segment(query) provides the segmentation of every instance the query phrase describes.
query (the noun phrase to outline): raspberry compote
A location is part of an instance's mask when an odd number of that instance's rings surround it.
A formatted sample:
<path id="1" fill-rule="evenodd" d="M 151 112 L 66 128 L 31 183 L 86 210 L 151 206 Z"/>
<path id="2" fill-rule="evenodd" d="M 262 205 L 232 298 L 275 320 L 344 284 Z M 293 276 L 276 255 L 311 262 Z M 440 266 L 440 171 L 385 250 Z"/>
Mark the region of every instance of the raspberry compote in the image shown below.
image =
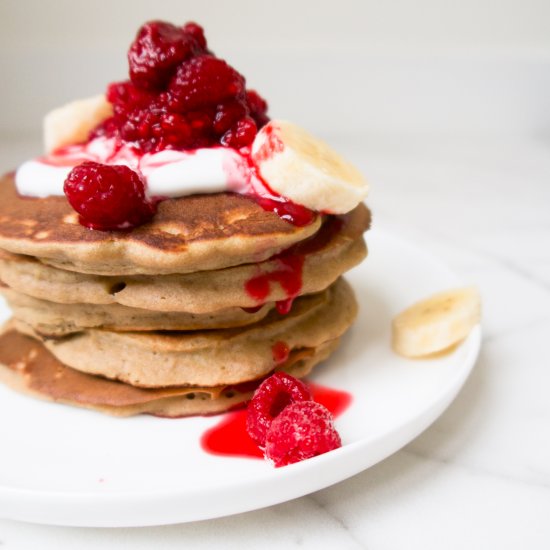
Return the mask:
<path id="1" fill-rule="evenodd" d="M 268 122 L 266 102 L 256 91 L 246 89 L 245 78 L 225 61 L 215 56 L 208 48 L 203 29 L 194 22 L 180 27 L 161 21 L 151 21 L 141 27 L 128 52 L 130 80 L 110 84 L 106 96 L 113 105 L 114 114 L 93 131 L 92 136 L 115 137 L 122 142 L 132 142 L 141 153 L 149 153 L 167 149 L 185 150 L 220 145 L 237 149 L 251 145 L 259 128 Z"/>

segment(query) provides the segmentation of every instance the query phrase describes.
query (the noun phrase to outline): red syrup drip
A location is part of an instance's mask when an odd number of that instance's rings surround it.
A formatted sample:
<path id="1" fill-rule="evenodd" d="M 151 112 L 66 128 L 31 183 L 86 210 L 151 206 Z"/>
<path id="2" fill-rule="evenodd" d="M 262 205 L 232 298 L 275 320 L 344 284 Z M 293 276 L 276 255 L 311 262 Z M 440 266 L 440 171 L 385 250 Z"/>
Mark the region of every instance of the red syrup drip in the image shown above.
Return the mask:
<path id="1" fill-rule="evenodd" d="M 284 143 L 277 134 L 273 125 L 268 125 L 264 128 L 264 132 L 266 139 L 260 148 L 256 153 L 256 161 L 265 161 L 271 159 L 275 153 L 281 153 L 284 149 Z"/>
<path id="2" fill-rule="evenodd" d="M 303 227 L 312 223 L 314 219 L 315 215 L 313 211 L 305 207 L 292 202 L 281 197 L 267 198 L 268 197 L 253 196 L 254 199 L 264 210 L 274 212 L 281 218 L 289 222 L 298 227 Z"/>
<path id="3" fill-rule="evenodd" d="M 294 301 L 294 297 L 283 300 L 277 301 L 276 304 L 276 308 L 279 313 L 283 315 L 284 315 L 288 314 L 291 310 Z"/>
<path id="4" fill-rule="evenodd" d="M 250 182 L 253 176 L 264 188 L 262 193 L 258 194 L 252 189 L 248 196 L 266 211 L 273 212 L 286 221 L 298 227 L 303 227 L 312 223 L 316 217 L 316 213 L 312 210 L 304 206 L 295 203 L 280 195 L 271 188 L 262 176 L 257 167 L 257 163 L 259 158 L 264 160 L 270 157 L 273 153 L 282 151 L 283 145 L 273 132 L 273 129 L 268 126 L 265 131 L 268 133 L 268 140 L 265 144 L 261 152 L 256 154 L 256 158 L 253 162 L 249 147 L 240 148 L 240 152 L 244 159 L 246 167 L 245 176 Z"/>
<path id="5" fill-rule="evenodd" d="M 271 283 L 276 282 L 282 287 L 288 298 L 276 302 L 276 309 L 281 314 L 286 314 L 290 312 L 294 299 L 300 294 L 302 287 L 302 273 L 305 255 L 317 252 L 325 247 L 341 230 L 345 222 L 345 218 L 331 216 L 325 222 L 316 235 L 291 247 L 278 255 L 273 257 L 279 264 L 278 268 L 271 272 L 258 274 L 245 282 L 245 290 L 250 297 L 263 304 L 269 295 Z M 243 308 L 246 312 L 253 313 L 260 309 L 261 305 L 256 307 Z"/>
<path id="6" fill-rule="evenodd" d="M 285 362 L 288 358 L 290 353 L 290 349 L 287 343 L 282 341 L 277 341 L 272 347 L 272 356 L 274 361 L 277 366 Z"/>
<path id="7" fill-rule="evenodd" d="M 202 449 L 209 454 L 227 456 L 258 458 L 263 458 L 263 453 L 249 436 L 246 430 L 246 423 L 247 409 L 243 409 L 224 414 L 219 423 L 205 432 L 202 436 L 200 441 Z M 332 413 L 335 418 L 339 416 L 348 408 L 352 401 L 352 395 L 347 392 L 330 388 L 316 384 L 309 384 L 313 396 L 313 400 L 323 405 Z"/>
<path id="8" fill-rule="evenodd" d="M 294 255 L 293 254 L 275 257 L 279 265 L 278 269 L 268 273 L 263 273 L 253 277 L 245 283 L 245 289 L 248 295 L 259 302 L 264 302 L 270 291 L 270 284 L 274 282 L 278 282 L 287 295 L 287 299 L 293 299 L 299 294 L 302 288 L 302 271 L 304 260 L 303 255 Z"/>

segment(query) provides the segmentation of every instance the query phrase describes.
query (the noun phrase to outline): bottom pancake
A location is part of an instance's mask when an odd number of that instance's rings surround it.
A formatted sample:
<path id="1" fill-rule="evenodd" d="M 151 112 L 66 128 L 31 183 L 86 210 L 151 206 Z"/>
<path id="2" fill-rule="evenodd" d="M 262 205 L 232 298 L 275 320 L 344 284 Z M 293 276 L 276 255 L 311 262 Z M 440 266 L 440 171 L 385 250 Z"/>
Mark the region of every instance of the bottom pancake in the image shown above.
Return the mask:
<path id="1" fill-rule="evenodd" d="M 128 416 L 140 414 L 149 414 L 166 417 L 176 417 L 220 413 L 238 406 L 248 400 L 261 380 L 233 386 L 201 387 L 182 387 L 146 389 L 83 373 L 66 366 L 57 359 L 37 340 L 17 332 L 9 322 L 0 336 L 0 380 L 17 391 L 43 399 L 91 409 L 118 416 Z M 327 358 L 338 345 L 338 339 L 333 339 L 314 349 L 305 349 L 291 353 L 287 361 L 275 370 L 283 370 L 299 378 L 308 374 L 315 365 Z"/>

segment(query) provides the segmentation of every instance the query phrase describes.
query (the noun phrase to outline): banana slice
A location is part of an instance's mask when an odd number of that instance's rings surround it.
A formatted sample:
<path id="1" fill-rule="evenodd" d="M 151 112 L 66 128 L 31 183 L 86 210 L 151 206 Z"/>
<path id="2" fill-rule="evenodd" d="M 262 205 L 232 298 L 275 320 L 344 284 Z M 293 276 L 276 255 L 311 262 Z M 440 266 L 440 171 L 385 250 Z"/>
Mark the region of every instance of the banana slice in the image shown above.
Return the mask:
<path id="1" fill-rule="evenodd" d="M 393 319 L 392 326 L 392 347 L 399 354 L 409 358 L 421 357 L 445 350 L 464 339 L 475 325 L 479 323 L 481 315 L 481 303 L 478 291 L 473 286 L 439 293 L 417 303 L 406 309 Z"/>
<path id="2" fill-rule="evenodd" d="M 319 140 L 298 126 L 289 122 L 272 120 L 258 132 L 252 146 L 252 158 L 262 177 L 273 190 L 292 201 L 314 210 L 338 214 L 350 211 L 367 196 L 369 186 L 360 172 L 325 143 Z"/>
<path id="3" fill-rule="evenodd" d="M 46 152 L 49 153 L 60 147 L 86 141 L 91 130 L 108 117 L 112 115 L 112 106 L 106 99 L 104 94 L 74 101 L 51 111 L 44 117 L 44 140 Z"/>

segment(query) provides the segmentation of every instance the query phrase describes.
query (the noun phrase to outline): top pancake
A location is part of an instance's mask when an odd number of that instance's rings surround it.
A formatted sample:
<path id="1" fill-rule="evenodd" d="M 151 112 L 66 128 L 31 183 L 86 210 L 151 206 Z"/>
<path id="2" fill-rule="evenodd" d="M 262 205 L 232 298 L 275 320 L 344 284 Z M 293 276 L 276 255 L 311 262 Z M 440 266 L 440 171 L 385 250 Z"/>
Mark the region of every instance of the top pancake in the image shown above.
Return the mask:
<path id="1" fill-rule="evenodd" d="M 190 196 L 163 201 L 151 222 L 130 231 L 117 231 L 107 232 L 88 229 L 79 224 L 77 214 L 64 197 L 33 198 L 20 196 L 16 191 L 13 174 L 9 174 L 0 179 L 0 247 L 14 253 L 36 256 L 45 262 L 69 270 L 92 274 L 111 275 L 189 273 L 196 271 L 218 269 L 241 264 L 261 261 L 316 233 L 321 224 L 321 216 L 315 216 L 312 223 L 304 227 L 298 227 L 282 219 L 275 213 L 266 211 L 253 200 L 241 195 L 226 193 Z"/>
<path id="2" fill-rule="evenodd" d="M 0 282 L 23 294 L 43 300 L 65 304 L 118 304 L 129 307 L 161 312 L 186 312 L 196 314 L 208 314 L 227 308 L 254 308 L 262 303 L 288 299 L 290 294 L 277 275 L 292 274 L 301 284 L 298 295 L 323 291 L 343 273 L 359 263 L 366 256 L 366 247 L 361 234 L 370 226 L 370 213 L 365 205 L 361 204 L 345 215 L 327 217 L 319 231 L 312 237 L 296 244 L 274 258 L 253 264 L 246 264 L 222 269 L 183 274 L 106 276 L 86 274 L 55 268 L 29 256 L 12 254 L 0 249 Z M 259 277 L 269 284 L 266 293 L 261 300 L 247 292 L 247 283 Z M 303 263 L 295 262 L 302 257 Z"/>

